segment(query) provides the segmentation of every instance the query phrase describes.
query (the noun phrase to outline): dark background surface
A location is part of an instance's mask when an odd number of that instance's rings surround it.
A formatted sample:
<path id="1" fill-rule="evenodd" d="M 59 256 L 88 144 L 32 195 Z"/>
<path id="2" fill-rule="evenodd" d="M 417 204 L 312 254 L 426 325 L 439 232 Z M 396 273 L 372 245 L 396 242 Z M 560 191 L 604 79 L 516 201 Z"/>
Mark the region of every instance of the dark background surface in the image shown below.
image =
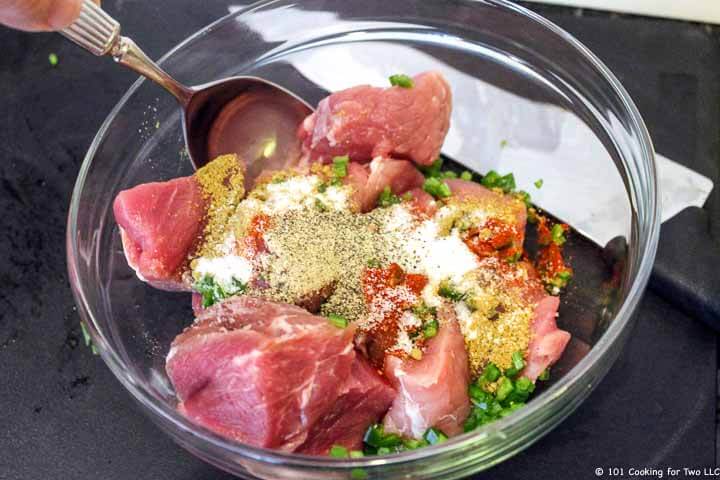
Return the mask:
<path id="1" fill-rule="evenodd" d="M 64 242 L 65 220 L 74 180 L 85 152 L 103 119 L 136 77 L 105 59 L 93 58 L 53 34 L 25 34 L 0 28 L 0 335 L 0 479 L 100 478 L 105 479 L 225 479 L 227 475 L 185 453 L 149 422 L 98 357 L 85 348 L 66 274 Z M 632 338 L 608 376 L 571 418 L 529 449 L 478 478 L 593 478 L 595 467 L 704 467 L 716 465 L 717 336 L 709 329 L 673 307 L 658 294 L 649 291 L 641 305 Z M 720 183 L 720 28 L 689 23 L 529 5 L 584 41 L 616 74 L 632 95 L 647 123 L 657 150 Z M 189 34 L 227 13 L 227 2 L 167 1 L 111 0 L 103 3 L 153 59 L 158 57 Z M 720 195 L 716 189 L 705 208 L 709 219 L 720 219 Z M 59 55 L 59 66 L 51 68 L 46 57 L 53 51 Z M 720 220 L 707 227 L 720 239 Z M 683 237 L 663 236 L 661 242 L 683 242 Z"/>

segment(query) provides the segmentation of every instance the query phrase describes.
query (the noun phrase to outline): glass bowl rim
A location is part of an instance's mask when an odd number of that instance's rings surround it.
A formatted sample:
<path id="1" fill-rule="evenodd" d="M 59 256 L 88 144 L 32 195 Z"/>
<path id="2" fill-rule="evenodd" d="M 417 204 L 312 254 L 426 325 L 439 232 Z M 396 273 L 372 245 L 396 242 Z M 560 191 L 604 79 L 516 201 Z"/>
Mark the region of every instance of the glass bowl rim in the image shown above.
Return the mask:
<path id="1" fill-rule="evenodd" d="M 256 447 L 229 440 L 189 421 L 165 403 L 156 399 L 135 379 L 130 377 L 124 361 L 108 344 L 93 314 L 82 284 L 76 274 L 79 252 L 76 228 L 80 201 L 88 173 L 97 150 L 115 118 L 145 81 L 142 77 L 135 81 L 107 116 L 93 140 L 83 161 L 73 190 L 68 217 L 66 241 L 69 277 L 76 304 L 101 357 L 121 383 L 143 407 L 185 433 L 198 437 L 214 447 L 258 461 L 292 466 L 328 468 L 352 468 L 411 463 L 443 453 L 456 453 L 480 443 L 483 439 L 510 426 L 523 423 L 559 400 L 563 392 L 584 378 L 590 369 L 607 351 L 627 326 L 647 284 L 653 265 L 659 237 L 660 213 L 658 197 L 657 169 L 651 139 L 640 114 L 630 96 L 612 72 L 584 45 L 563 29 L 538 14 L 507 0 L 465 0 L 469 2 L 504 8 L 520 15 L 557 35 L 592 65 L 620 100 L 638 136 L 641 157 L 645 160 L 649 182 L 648 208 L 649 214 L 646 242 L 638 246 L 641 254 L 635 280 L 630 287 L 625 300 L 606 331 L 586 356 L 559 380 L 523 408 L 506 417 L 438 445 L 394 455 L 353 459 L 339 459 L 296 454 Z M 169 58 L 189 44 L 230 20 L 281 3 L 286 0 L 260 0 L 222 17 L 190 35 L 162 56 L 158 62 L 161 66 Z"/>

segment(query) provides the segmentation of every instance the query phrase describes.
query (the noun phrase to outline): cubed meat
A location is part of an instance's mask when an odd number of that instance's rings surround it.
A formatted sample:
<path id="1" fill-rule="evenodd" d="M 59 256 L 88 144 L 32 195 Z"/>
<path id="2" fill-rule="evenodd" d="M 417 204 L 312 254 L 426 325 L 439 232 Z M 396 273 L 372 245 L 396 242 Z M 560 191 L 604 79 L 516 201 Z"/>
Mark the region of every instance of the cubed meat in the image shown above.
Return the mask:
<path id="1" fill-rule="evenodd" d="M 143 184 L 119 193 L 113 204 L 114 216 L 119 226 L 124 250 L 128 263 L 136 272 L 139 278 L 158 288 L 169 290 L 189 290 L 189 286 L 182 281 L 182 271 L 188 259 L 188 254 L 196 243 L 202 230 L 206 204 L 201 188 L 195 178 L 191 176 L 168 181 Z"/>
<path id="2" fill-rule="evenodd" d="M 377 205 L 378 199 L 385 188 L 389 187 L 392 193 L 396 195 L 401 195 L 410 190 L 423 186 L 424 178 L 411 162 L 404 160 L 397 160 L 388 158 L 378 157 L 368 164 L 350 163 L 346 183 L 354 187 L 354 199 L 361 211 L 366 212 L 371 210 Z"/>
<path id="3" fill-rule="evenodd" d="M 429 165 L 438 157 L 440 149 L 449 128 L 451 109 L 451 93 L 449 85 L 439 72 L 425 72 L 414 77 L 412 88 L 393 87 L 383 88 L 367 86 L 358 86 L 334 93 L 320 102 L 315 112 L 306 119 L 299 128 L 298 135 L 302 142 L 303 154 L 305 163 L 317 161 L 329 163 L 334 156 L 350 155 L 351 161 L 365 163 L 379 156 L 399 158 L 411 160 L 420 165 Z"/>
<path id="4" fill-rule="evenodd" d="M 527 364 L 522 374 L 534 381 L 544 370 L 559 360 L 572 336 L 567 332 L 557 327 L 556 318 L 559 305 L 559 298 L 555 296 L 544 295 L 535 306 L 531 326 L 531 336 L 528 348 Z"/>
<path id="5" fill-rule="evenodd" d="M 342 393 L 329 411 L 318 420 L 309 433 L 308 440 L 297 449 L 298 453 L 325 455 L 333 445 L 340 445 L 350 450 L 357 450 L 362 449 L 363 437 L 369 425 L 377 423 L 387 411 L 396 396 L 396 392 L 383 377 L 381 377 L 365 358 L 358 354 L 353 365 L 350 377 L 347 382 Z"/>
<path id="6" fill-rule="evenodd" d="M 385 373 L 391 383 L 397 390 L 398 394 L 384 420 L 384 426 L 386 431 L 400 434 L 407 437 L 420 438 L 429 427 L 436 427 L 448 435 L 455 435 L 463 432 L 463 424 L 470 411 L 470 403 L 468 393 L 468 386 L 470 379 L 467 354 L 464 339 L 452 308 L 446 305 L 438 311 L 440 327 L 437 335 L 430 340 L 420 360 L 410 358 L 402 359 L 388 354 L 385 362 Z"/>
<path id="7" fill-rule="evenodd" d="M 193 325 L 175 339 L 167 359 L 166 368 L 180 401 L 178 408 L 188 418 L 224 436 L 255 446 L 308 453 L 325 453 L 332 444 L 339 443 L 354 448 L 362 442 L 362 435 L 369 425 L 379 420 L 394 399 L 394 391 L 353 349 L 354 327 L 339 328 L 329 323 L 326 318 L 313 315 L 298 307 L 242 296 L 232 298 L 202 311 Z"/>

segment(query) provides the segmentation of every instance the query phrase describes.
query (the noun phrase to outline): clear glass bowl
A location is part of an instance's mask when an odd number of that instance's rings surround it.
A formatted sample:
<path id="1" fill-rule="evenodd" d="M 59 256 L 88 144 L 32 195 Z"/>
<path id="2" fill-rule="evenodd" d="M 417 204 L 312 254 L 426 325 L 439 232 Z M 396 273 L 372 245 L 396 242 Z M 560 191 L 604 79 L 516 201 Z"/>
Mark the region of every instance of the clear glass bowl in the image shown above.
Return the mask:
<path id="1" fill-rule="evenodd" d="M 118 191 L 142 183 L 191 174 L 191 166 L 183 152 L 179 110 L 173 99 L 148 82 L 138 81 L 120 101 L 100 129 L 84 161 L 74 190 L 69 217 L 67 243 L 70 277 L 80 312 L 104 361 L 151 418 L 187 450 L 229 472 L 249 478 L 457 478 L 494 465 L 533 443 L 571 413 L 599 382 L 614 361 L 631 330 L 632 316 L 646 285 L 655 254 L 659 227 L 658 193 L 652 145 L 637 110 L 619 82 L 597 58 L 563 30 L 521 7 L 500 0 L 435 2 L 409 0 L 349 2 L 345 0 L 280 0 L 259 3 L 226 17 L 187 39 L 163 58 L 161 65 L 186 84 L 200 84 L 235 74 L 263 76 L 315 102 L 327 91 L 369 81 L 384 83 L 390 73 L 413 73 L 430 68 L 441 70 L 451 82 L 455 99 L 452 128 L 446 145 L 456 159 L 486 168 L 503 168 L 499 148 L 510 129 L 527 149 L 551 152 L 529 170 L 536 179 L 553 168 L 553 142 L 566 141 L 553 119 L 527 108 L 528 100 L 579 121 L 593 138 L 579 146 L 577 161 L 563 167 L 569 179 L 585 179 L 574 186 L 592 206 L 614 195 L 613 217 L 618 238 L 604 251 L 613 268 L 592 267 L 595 277 L 580 268 L 561 309 L 560 324 L 593 346 L 587 355 L 556 373 L 550 386 L 515 414 L 437 446 L 391 456 L 346 461 L 286 454 L 231 442 L 187 421 L 175 411 L 175 397 L 164 370 L 164 358 L 173 337 L 192 320 L 189 296 L 157 291 L 139 282 L 125 262 L 111 208 Z M 565 186 L 545 184 L 541 199 L 569 204 Z"/>

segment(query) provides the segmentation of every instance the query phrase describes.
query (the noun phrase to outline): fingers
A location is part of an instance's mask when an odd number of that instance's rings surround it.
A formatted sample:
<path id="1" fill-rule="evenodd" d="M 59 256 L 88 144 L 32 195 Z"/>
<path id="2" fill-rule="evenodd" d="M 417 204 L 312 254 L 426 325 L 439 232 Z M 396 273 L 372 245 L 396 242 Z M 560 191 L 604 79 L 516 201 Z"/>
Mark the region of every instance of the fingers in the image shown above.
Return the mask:
<path id="1" fill-rule="evenodd" d="M 30 31 L 46 31 L 59 30 L 69 25 L 76 19 L 80 12 L 82 0 L 0 0 L 0 23 L 13 28 Z"/>

